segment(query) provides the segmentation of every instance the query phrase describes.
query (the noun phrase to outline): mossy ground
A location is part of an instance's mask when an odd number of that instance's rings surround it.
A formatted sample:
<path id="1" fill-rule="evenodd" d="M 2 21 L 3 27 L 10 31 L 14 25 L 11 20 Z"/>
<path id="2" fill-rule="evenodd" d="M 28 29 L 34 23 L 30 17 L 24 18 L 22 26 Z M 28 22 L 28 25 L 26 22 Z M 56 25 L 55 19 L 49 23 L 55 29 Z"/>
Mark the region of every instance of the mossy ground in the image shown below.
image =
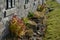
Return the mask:
<path id="1" fill-rule="evenodd" d="M 47 14 L 47 18 L 48 16 L 47 21 L 47 29 L 46 34 L 44 40 L 60 40 L 60 3 L 59 5 L 56 1 L 48 0 L 47 3 L 48 6 L 49 4 L 49 7 L 53 7 L 55 9 L 52 11 L 48 13 L 50 14 Z"/>

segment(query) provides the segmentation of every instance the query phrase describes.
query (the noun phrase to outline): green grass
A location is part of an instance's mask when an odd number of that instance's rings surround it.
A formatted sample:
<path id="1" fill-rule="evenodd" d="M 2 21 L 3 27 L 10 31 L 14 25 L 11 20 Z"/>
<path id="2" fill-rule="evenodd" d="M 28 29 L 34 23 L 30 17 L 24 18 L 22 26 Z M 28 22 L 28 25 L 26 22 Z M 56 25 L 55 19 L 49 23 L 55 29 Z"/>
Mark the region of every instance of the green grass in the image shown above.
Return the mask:
<path id="1" fill-rule="evenodd" d="M 46 35 L 44 39 L 45 40 L 60 40 L 60 4 L 58 4 L 58 3 L 54 1 L 48 0 L 47 3 L 48 5 L 49 3 L 50 7 L 54 7 L 54 10 L 48 14 L 46 15 L 48 16 L 47 21 L 47 30 Z"/>
<path id="2" fill-rule="evenodd" d="M 51 7 L 56 7 L 60 5 L 55 1 L 49 0 L 45 2 L 47 3 L 47 5 Z"/>

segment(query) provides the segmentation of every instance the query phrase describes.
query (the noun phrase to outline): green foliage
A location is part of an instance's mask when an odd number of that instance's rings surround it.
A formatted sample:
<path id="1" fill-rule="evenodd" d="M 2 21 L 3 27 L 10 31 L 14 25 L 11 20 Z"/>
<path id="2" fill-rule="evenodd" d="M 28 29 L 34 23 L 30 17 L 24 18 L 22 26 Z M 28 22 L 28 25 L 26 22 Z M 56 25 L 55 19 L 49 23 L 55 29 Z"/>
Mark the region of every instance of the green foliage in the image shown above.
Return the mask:
<path id="1" fill-rule="evenodd" d="M 29 12 L 28 17 L 28 18 L 32 18 L 34 15 L 34 13 L 33 12 Z"/>
<path id="2" fill-rule="evenodd" d="M 42 5 L 38 5 L 37 10 L 38 11 L 42 12 L 44 8 L 44 6 Z"/>
<path id="3" fill-rule="evenodd" d="M 23 21 L 26 25 L 28 22 L 28 18 L 22 18 Z"/>
<path id="4" fill-rule="evenodd" d="M 30 29 L 29 18 L 25 17 L 27 18 L 22 18 L 22 19 L 25 24 L 27 29 Z"/>

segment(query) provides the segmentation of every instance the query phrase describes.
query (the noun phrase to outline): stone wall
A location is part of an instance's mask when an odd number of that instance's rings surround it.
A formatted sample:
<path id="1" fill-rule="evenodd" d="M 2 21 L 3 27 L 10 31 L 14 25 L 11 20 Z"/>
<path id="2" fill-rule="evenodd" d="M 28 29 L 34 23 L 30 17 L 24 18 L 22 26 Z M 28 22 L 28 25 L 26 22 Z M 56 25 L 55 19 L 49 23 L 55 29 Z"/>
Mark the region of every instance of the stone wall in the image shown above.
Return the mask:
<path id="1" fill-rule="evenodd" d="M 19 10 L 19 15 L 23 17 L 23 16 L 27 16 L 28 13 L 28 11 L 35 11 L 37 7 L 38 4 L 38 0 L 34 1 L 34 0 L 29 0 L 28 4 L 25 4 L 25 0 L 21 0 L 19 1 L 19 9 L 18 10 Z M 24 5 L 25 5 L 26 9 L 24 9 Z M 34 5 L 34 3 L 36 4 Z M 23 16 L 22 16 L 23 15 Z"/>
<path id="2" fill-rule="evenodd" d="M 34 1 L 35 0 L 29 0 L 28 4 L 25 4 L 25 1 L 27 0 L 15 0 L 15 7 L 10 9 L 6 10 L 7 12 L 7 16 L 13 13 L 17 12 L 17 13 L 20 17 L 24 17 L 27 16 L 29 10 L 30 11 L 35 11 L 39 3 L 40 5 L 42 2 L 42 0 L 38 0 Z M 0 15 L 4 14 L 1 12 L 4 12 L 4 10 L 6 7 L 6 0 L 0 0 Z M 24 4 L 27 8 L 25 10 L 24 8 Z M 9 12 L 9 10 L 10 10 L 10 11 Z M 12 11 L 14 12 L 11 12 Z"/>
<path id="3" fill-rule="evenodd" d="M 0 19 L 2 17 L 2 13 L 4 8 L 4 0 L 0 0 Z"/>

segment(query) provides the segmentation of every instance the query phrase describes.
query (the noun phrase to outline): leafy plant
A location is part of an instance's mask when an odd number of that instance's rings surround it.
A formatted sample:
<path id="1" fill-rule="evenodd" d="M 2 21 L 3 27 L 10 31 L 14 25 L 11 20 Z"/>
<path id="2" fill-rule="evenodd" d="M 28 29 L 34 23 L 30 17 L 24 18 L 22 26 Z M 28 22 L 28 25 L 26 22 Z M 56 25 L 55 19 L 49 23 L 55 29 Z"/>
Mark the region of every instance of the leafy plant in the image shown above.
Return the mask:
<path id="1" fill-rule="evenodd" d="M 34 13 L 33 12 L 29 12 L 28 17 L 28 18 L 32 18 L 34 15 Z"/>
<path id="2" fill-rule="evenodd" d="M 25 24 L 27 29 L 31 29 L 29 28 L 33 25 L 36 25 L 36 23 L 28 18 L 24 18 L 22 19 Z"/>
<path id="3" fill-rule="evenodd" d="M 11 32 L 12 33 L 13 33 L 20 37 L 24 35 L 25 35 L 25 31 L 26 27 L 22 20 L 18 18 L 18 17 L 14 15 L 10 21 L 9 28 Z"/>
<path id="4" fill-rule="evenodd" d="M 38 11 L 42 12 L 44 8 L 44 5 L 38 5 L 37 10 Z"/>

